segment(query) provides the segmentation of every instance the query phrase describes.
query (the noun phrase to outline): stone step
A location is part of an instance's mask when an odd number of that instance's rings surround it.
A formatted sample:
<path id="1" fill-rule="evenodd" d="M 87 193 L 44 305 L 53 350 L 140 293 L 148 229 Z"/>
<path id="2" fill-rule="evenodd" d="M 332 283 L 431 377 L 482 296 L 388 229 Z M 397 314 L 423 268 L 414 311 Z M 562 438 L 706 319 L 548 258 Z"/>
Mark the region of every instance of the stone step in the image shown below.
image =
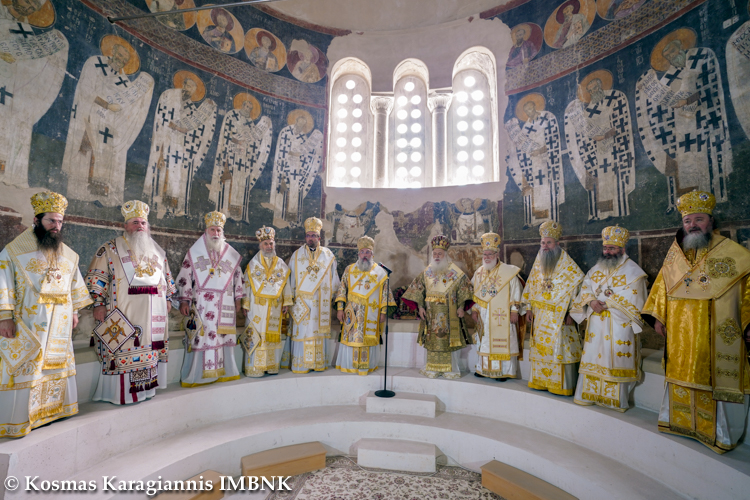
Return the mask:
<path id="1" fill-rule="evenodd" d="M 241 462 L 242 476 L 263 476 L 267 477 L 276 476 L 292 476 L 321 469 L 325 467 L 326 448 L 318 441 L 271 449 L 242 457 Z"/>
<path id="2" fill-rule="evenodd" d="M 436 445 L 420 442 L 396 439 L 365 439 L 360 440 L 358 445 L 357 462 L 360 466 L 367 467 L 415 472 L 436 472 L 436 465 L 437 450 Z"/>
<path id="3" fill-rule="evenodd" d="M 508 500 L 578 500 L 574 496 L 555 486 L 532 475 L 506 464 L 493 460 L 482 466 L 482 486 Z"/>
<path id="4" fill-rule="evenodd" d="M 383 398 L 375 396 L 375 391 L 370 391 L 366 396 L 366 411 L 369 413 L 387 413 L 405 415 L 411 415 L 431 418 L 435 418 L 438 400 L 436 396 L 428 394 L 424 394 L 404 392 L 397 392 L 395 396 L 390 398 Z"/>
<path id="5" fill-rule="evenodd" d="M 165 492 L 154 497 L 154 500 L 218 500 L 224 498 L 224 493 L 221 489 L 221 473 L 211 470 L 207 470 L 185 481 L 185 483 L 195 482 L 197 488 L 211 480 L 212 486 L 211 490 L 201 491 L 181 491 Z"/>

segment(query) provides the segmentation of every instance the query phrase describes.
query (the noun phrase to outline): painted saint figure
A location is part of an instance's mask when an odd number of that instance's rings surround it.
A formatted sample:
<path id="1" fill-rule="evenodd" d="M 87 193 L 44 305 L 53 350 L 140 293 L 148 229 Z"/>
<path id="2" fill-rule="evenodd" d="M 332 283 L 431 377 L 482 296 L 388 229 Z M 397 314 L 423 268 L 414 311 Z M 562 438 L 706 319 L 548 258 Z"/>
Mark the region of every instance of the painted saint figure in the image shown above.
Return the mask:
<path id="1" fill-rule="evenodd" d="M 732 170 L 732 153 L 719 64 L 712 50 L 694 46 L 696 35 L 691 29 L 680 29 L 664 37 L 654 48 L 651 58 L 652 68 L 637 81 L 636 88 L 636 100 L 641 138 L 647 154 L 658 170 L 667 177 L 668 197 L 668 214 L 674 210 L 676 201 L 681 195 L 696 189 L 710 192 L 720 201 L 727 201 L 727 179 Z M 665 71 L 660 79 L 655 71 Z"/>
<path id="2" fill-rule="evenodd" d="M 237 50 L 234 39 L 231 32 L 234 28 L 234 18 L 225 9 L 219 8 L 215 8 L 210 11 L 210 17 L 213 24 L 208 26 L 203 30 L 202 35 L 204 39 L 208 44 L 222 52 L 229 53 L 235 53 Z"/>
<path id="3" fill-rule="evenodd" d="M 628 196 L 635 188 L 635 155 L 628 101 L 624 93 L 611 88 L 612 76 L 607 70 L 595 71 L 584 79 L 579 86 L 579 97 L 567 106 L 565 114 L 565 132 L 569 156 L 575 173 L 588 194 L 589 222 L 630 215 Z"/>
<path id="4" fill-rule="evenodd" d="M 338 319 L 342 326 L 340 344 L 335 367 L 345 373 L 354 373 L 365 376 L 377 369 L 380 355 L 380 340 L 383 333 L 389 307 L 395 308 L 396 304 L 392 295 L 386 286 L 387 272 L 373 260 L 374 240 L 366 235 L 358 239 L 358 260 L 345 269 L 335 298 Z"/>
<path id="5" fill-rule="evenodd" d="M 44 28 L 54 23 L 54 10 L 49 18 L 43 17 L 41 10 L 49 0 L 14 0 L 0 4 L 0 181 L 10 185 L 24 188 L 28 187 L 28 171 L 32 128 L 48 110 L 56 98 L 62 86 L 68 58 L 68 41 L 59 30 L 50 30 L 43 33 L 36 33 L 33 27 Z"/>
<path id="6" fill-rule="evenodd" d="M 24 231 L 0 252 L 0 437 L 23 437 L 35 428 L 78 413 L 75 361 L 73 356 L 72 331 L 78 324 L 78 311 L 92 303 L 78 267 L 79 256 L 64 244 L 61 231 L 68 202 L 62 195 L 50 192 L 34 194 L 31 200 L 34 216 L 34 226 Z"/>
<path id="7" fill-rule="evenodd" d="M 524 230 L 547 221 L 559 221 L 559 207 L 565 200 L 560 137 L 557 119 L 552 113 L 544 110 L 545 99 L 539 94 L 530 94 L 521 98 L 516 107 L 516 116 L 507 122 L 505 126 L 514 147 L 507 158 L 507 162 L 511 176 L 522 192 L 524 212 Z"/>
<path id="8" fill-rule="evenodd" d="M 62 166 L 62 170 L 67 176 L 67 193 L 70 198 L 85 201 L 98 200 L 106 206 L 118 206 L 124 203 L 125 172 L 128 150 L 138 136 L 148 114 L 154 86 L 154 79 L 143 71 L 133 80 L 128 76 L 137 72 L 140 66 L 139 57 L 131 45 L 120 36 L 108 35 L 101 40 L 102 56 L 92 56 L 86 62 L 78 80 L 70 120 Z"/>
<path id="9" fill-rule="evenodd" d="M 579 0 L 569 0 L 559 7 L 555 15 L 556 20 L 560 24 L 551 47 L 558 48 L 567 47 L 574 44 L 587 32 L 590 27 L 590 23 L 584 14 L 580 12 L 581 6 Z"/>
<path id="10" fill-rule="evenodd" d="M 726 64 L 729 83 L 729 88 L 735 112 L 746 137 L 750 139 L 750 82 L 746 79 L 750 73 L 750 20 L 737 29 L 727 42 L 726 51 Z M 750 12 L 750 2 L 747 8 Z"/>
<path id="11" fill-rule="evenodd" d="M 178 71 L 174 77 L 174 88 L 165 91 L 160 97 L 155 115 L 149 160 L 145 178 L 143 194 L 155 211 L 158 218 L 162 218 L 168 213 L 173 216 L 190 215 L 189 206 L 195 173 L 200 167 L 210 146 L 214 134 L 216 119 L 216 103 L 210 99 L 205 100 L 199 105 L 195 104 L 205 97 L 205 86 L 198 76 L 188 71 Z"/>
<path id="12" fill-rule="evenodd" d="M 610 225 L 602 231 L 602 254 L 596 265 L 586 274 L 580 291 L 571 308 L 570 315 L 578 323 L 588 320 L 581 358 L 574 402 L 581 405 L 596 405 L 624 412 L 629 408 L 629 396 L 641 378 L 639 333 L 643 330 L 644 324 L 640 312 L 646 300 L 647 288 L 647 274 L 624 252 L 629 236 L 628 229 Z"/>
<path id="13" fill-rule="evenodd" d="M 249 222 L 249 195 L 264 168 L 270 153 L 273 127 L 269 117 L 261 115 L 261 106 L 256 98 L 246 93 L 241 93 L 234 97 L 234 109 L 225 115 L 219 136 L 212 180 L 209 189 L 209 199 L 216 203 L 216 209 L 234 220 Z"/>
<path id="14" fill-rule="evenodd" d="M 183 316 L 191 318 L 187 322 L 185 343 L 185 355 L 180 378 L 182 387 L 190 387 L 239 379 L 240 375 L 235 361 L 236 331 L 236 315 L 242 309 L 241 300 L 244 294 L 240 254 L 225 241 L 223 230 L 227 218 L 221 212 L 210 212 L 204 216 L 206 231 L 191 247 L 184 259 L 176 281 L 177 291 L 176 299 L 180 301 L 180 311 Z"/>
<path id="15" fill-rule="evenodd" d="M 276 47 L 276 40 L 270 33 L 260 30 L 256 35 L 256 40 L 258 44 L 249 54 L 249 58 L 251 62 L 255 66 L 266 71 L 274 72 L 279 70 L 279 64 L 277 59 L 273 52 Z"/>
<path id="16" fill-rule="evenodd" d="M 315 181 L 322 160 L 323 134 L 315 128 L 312 116 L 307 111 L 299 109 L 289 113 L 287 120 L 288 126 L 282 129 L 278 137 L 274 162 L 274 168 L 271 188 L 270 205 L 274 212 L 274 224 L 278 227 L 299 226 L 302 220 L 302 203 Z"/>
<path id="17" fill-rule="evenodd" d="M 512 35 L 513 45 L 511 48 L 506 65 L 509 67 L 513 67 L 528 63 L 539 51 L 540 47 L 536 45 L 530 38 L 534 29 L 530 24 L 526 23 L 517 26 L 512 29 Z M 534 25 L 538 31 L 538 26 Z"/>

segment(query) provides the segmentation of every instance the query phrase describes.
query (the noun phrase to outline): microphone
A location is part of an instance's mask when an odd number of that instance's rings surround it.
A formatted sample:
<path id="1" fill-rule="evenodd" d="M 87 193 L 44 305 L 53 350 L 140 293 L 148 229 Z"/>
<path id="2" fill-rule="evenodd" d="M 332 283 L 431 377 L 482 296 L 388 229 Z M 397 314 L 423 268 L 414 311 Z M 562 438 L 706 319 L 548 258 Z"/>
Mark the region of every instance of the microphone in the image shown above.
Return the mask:
<path id="1" fill-rule="evenodd" d="M 378 262 L 378 265 L 384 269 L 387 273 L 389 276 L 393 271 L 383 264 L 384 263 Z"/>

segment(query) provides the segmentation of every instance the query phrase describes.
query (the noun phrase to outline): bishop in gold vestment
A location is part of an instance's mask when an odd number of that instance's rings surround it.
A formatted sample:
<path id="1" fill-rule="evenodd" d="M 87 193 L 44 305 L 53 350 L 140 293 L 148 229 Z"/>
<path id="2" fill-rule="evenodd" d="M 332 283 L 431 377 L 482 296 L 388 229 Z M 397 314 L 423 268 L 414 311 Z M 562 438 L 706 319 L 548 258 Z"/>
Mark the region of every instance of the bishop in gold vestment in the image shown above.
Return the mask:
<path id="1" fill-rule="evenodd" d="M 478 356 L 475 375 L 502 380 L 519 377 L 518 360 L 522 354 L 523 338 L 519 338 L 519 312 L 523 312 L 521 303 L 522 293 L 522 285 L 517 273 L 521 272 L 518 267 L 502 263 L 499 259 L 500 236 L 495 233 L 487 233 L 481 236 L 483 255 L 483 265 L 476 271 L 472 280 L 474 294 L 473 298 L 472 315 L 475 323 L 477 352 Z"/>
<path id="2" fill-rule="evenodd" d="M 247 377 L 261 377 L 266 373 L 273 375 L 278 374 L 282 354 L 283 342 L 281 330 L 282 324 L 282 316 L 294 302 L 289 281 L 290 270 L 283 260 L 276 256 L 275 247 L 275 229 L 264 226 L 255 233 L 260 243 L 260 250 L 247 265 L 245 279 L 245 296 L 242 300 L 242 306 L 246 313 L 246 329 L 242 337 L 241 345 L 245 352 L 244 372 Z"/>
<path id="3" fill-rule="evenodd" d="M 569 314 L 579 323 L 588 320 L 574 402 L 581 405 L 597 405 L 623 412 L 629 408 L 629 396 L 641 375 L 640 340 L 637 334 L 643 330 L 643 324 L 640 311 L 646 299 L 647 281 L 646 273 L 625 253 L 625 246 L 629 238 L 628 230 L 615 225 L 602 230 L 603 246 L 602 256 L 597 263 L 586 275 L 580 292 Z"/>
<path id="4" fill-rule="evenodd" d="M 435 378 L 441 375 L 445 378 L 452 379 L 460 378 L 460 370 L 458 365 L 459 351 L 472 342 L 464 322 L 465 308 L 472 299 L 473 295 L 471 282 L 459 267 L 451 261 L 447 254 L 450 243 L 447 237 L 439 235 L 432 239 L 432 260 L 429 266 L 413 280 L 401 299 L 412 309 L 417 308 L 421 319 L 418 343 L 426 348 L 427 352 L 426 366 L 419 372 L 428 378 Z"/>
<path id="5" fill-rule="evenodd" d="M 584 274 L 568 254 L 557 244 L 563 232 L 560 223 L 548 221 L 540 225 L 541 247 L 523 292 L 523 300 L 530 310 L 527 314 L 527 320 L 532 326 L 530 352 L 531 372 L 528 384 L 530 388 L 548 391 L 555 394 L 568 396 L 573 395 L 577 378 L 577 365 L 581 356 L 581 347 L 577 329 L 574 320 L 567 314 L 580 289 Z"/>
<path id="6" fill-rule="evenodd" d="M 395 308 L 396 304 L 390 292 L 386 287 L 387 275 L 386 271 L 373 261 L 374 239 L 364 236 L 358 240 L 358 261 L 350 265 L 345 269 L 335 300 L 338 310 L 337 315 L 342 327 L 340 344 L 335 367 L 343 372 L 366 375 L 377 369 L 380 351 L 379 346 L 389 306 Z"/>
<path id="7" fill-rule="evenodd" d="M 78 413 L 75 364 L 71 336 L 78 321 L 77 311 L 92 303 L 78 268 L 78 255 L 63 243 L 60 233 L 68 200 L 56 193 L 44 192 L 33 195 L 32 200 L 35 215 L 33 228 L 28 229 L 7 245 L 0 253 L 0 437 L 23 437 L 33 429 L 53 421 Z"/>
<path id="8" fill-rule="evenodd" d="M 750 324 L 750 252 L 738 244 L 712 231 L 714 226 L 712 214 L 716 199 L 711 193 L 693 191 L 684 195 L 678 200 L 677 207 L 681 212 L 683 226 L 669 250 L 642 312 L 654 319 L 657 332 L 666 336 L 665 362 L 666 386 L 659 418 L 659 431 L 693 437 L 720 454 L 736 446 L 745 429 L 750 391 L 750 368 L 743 336 Z"/>

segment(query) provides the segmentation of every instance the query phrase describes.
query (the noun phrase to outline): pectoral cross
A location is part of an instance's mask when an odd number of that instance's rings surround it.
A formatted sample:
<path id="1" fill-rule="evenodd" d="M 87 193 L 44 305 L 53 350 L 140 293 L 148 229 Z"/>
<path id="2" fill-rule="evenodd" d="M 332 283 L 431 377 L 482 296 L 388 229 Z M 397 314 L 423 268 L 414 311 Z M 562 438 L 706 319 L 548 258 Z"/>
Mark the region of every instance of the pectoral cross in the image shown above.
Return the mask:
<path id="1" fill-rule="evenodd" d="M 689 277 L 687 277 L 684 279 L 683 280 L 685 284 L 687 289 L 689 287 L 691 282 L 694 281 Z"/>

